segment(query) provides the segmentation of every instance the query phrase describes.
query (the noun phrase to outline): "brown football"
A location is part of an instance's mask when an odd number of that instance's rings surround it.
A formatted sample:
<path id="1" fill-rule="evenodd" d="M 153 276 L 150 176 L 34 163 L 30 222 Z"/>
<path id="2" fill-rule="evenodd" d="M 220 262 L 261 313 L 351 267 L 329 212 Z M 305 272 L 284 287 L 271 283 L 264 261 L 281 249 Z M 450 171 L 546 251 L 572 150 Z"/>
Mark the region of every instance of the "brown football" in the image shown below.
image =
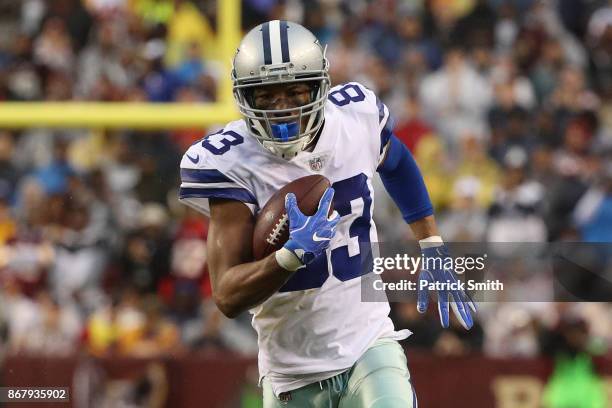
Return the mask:
<path id="1" fill-rule="evenodd" d="M 285 211 L 285 197 L 287 193 L 294 193 L 300 210 L 306 215 L 314 215 L 318 208 L 319 201 L 325 191 L 330 185 L 330 180 L 320 175 L 310 175 L 293 181 L 285 186 L 271 197 L 258 214 L 253 235 L 253 255 L 255 260 L 261 259 L 281 248 L 289 238 L 288 217 Z M 330 214 L 334 210 L 330 207 Z"/>

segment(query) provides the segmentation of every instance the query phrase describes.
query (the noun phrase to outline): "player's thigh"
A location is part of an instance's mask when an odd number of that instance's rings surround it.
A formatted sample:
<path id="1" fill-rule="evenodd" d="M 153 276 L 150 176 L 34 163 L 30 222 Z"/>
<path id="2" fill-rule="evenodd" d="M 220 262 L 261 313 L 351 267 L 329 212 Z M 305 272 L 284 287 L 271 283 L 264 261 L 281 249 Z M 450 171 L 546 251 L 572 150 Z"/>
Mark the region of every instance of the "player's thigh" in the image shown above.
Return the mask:
<path id="1" fill-rule="evenodd" d="M 402 347 L 396 341 L 387 339 L 379 341 L 365 353 L 363 357 L 356 363 L 351 372 L 346 390 L 340 400 L 339 408 L 417 408 L 416 397 L 411 383 L 405 355 Z"/>
<path id="2" fill-rule="evenodd" d="M 290 392 L 290 398 L 286 401 L 282 401 L 274 395 L 272 388 L 269 382 L 264 377 L 263 384 L 263 404 L 264 408 L 317 408 L 322 407 L 326 408 L 330 406 L 330 395 L 326 390 L 322 390 L 318 383 L 315 383 Z M 331 396 L 334 407 L 337 399 L 337 396 Z"/>

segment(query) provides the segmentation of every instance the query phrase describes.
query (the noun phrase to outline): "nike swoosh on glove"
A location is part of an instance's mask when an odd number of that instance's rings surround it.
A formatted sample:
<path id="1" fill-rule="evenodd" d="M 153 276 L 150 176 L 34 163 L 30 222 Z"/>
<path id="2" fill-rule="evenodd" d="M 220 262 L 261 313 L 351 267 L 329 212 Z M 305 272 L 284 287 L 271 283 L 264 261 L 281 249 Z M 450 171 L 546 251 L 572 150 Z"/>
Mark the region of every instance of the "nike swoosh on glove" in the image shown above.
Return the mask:
<path id="1" fill-rule="evenodd" d="M 457 279 L 453 270 L 454 269 L 444 268 L 444 260 L 450 256 L 446 246 L 441 242 L 439 246 L 423 248 L 422 251 L 423 260 L 429 259 L 427 266 L 434 266 L 428 270 L 424 269 L 420 272 L 417 301 L 417 309 L 420 313 L 424 313 L 427 309 L 429 300 L 429 287 L 421 288 L 421 282 L 425 280 L 428 284 L 436 282 L 445 283 L 456 283 Z M 471 315 L 470 310 L 474 313 L 477 311 L 475 305 L 467 293 L 462 290 L 438 290 L 438 309 L 442 327 L 449 328 L 449 302 L 455 315 L 464 328 L 468 330 L 473 326 L 473 319 Z"/>
<path id="2" fill-rule="evenodd" d="M 295 196 L 292 192 L 287 194 L 285 200 L 285 206 L 289 221 L 289 239 L 282 249 L 277 252 L 277 259 L 282 267 L 289 270 L 294 270 L 311 262 L 318 256 L 322 254 L 328 247 L 335 233 L 337 225 L 340 219 L 339 214 L 335 211 L 328 217 L 329 210 L 334 196 L 334 189 L 330 187 L 325 192 L 321 198 L 317 212 L 311 216 L 306 216 L 299 210 Z M 299 260 L 299 265 L 286 261 L 286 256 L 288 251 Z"/>

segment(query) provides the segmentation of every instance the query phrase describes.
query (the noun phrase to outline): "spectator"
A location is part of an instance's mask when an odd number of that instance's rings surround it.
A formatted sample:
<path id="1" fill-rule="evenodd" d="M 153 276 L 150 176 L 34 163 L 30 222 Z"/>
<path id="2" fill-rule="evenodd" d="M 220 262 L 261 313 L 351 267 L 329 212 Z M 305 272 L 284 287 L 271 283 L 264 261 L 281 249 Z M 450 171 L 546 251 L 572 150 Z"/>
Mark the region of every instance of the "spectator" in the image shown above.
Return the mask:
<path id="1" fill-rule="evenodd" d="M 475 190 L 476 196 L 474 197 L 476 201 L 475 205 L 481 208 L 487 208 L 493 200 L 495 188 L 500 184 L 500 170 L 498 165 L 485 152 L 485 144 L 475 135 L 467 133 L 462 136 L 460 148 L 460 161 L 458 166 L 455 170 L 455 174 L 458 179 L 467 178 L 475 178 L 479 184 L 478 188 Z"/>
<path id="2" fill-rule="evenodd" d="M 0 196 L 0 248 L 4 248 L 4 244 L 15 236 L 17 227 L 15 221 L 11 216 L 10 212 L 10 208 L 8 202 L 8 196 L 5 192 L 5 196 Z M 4 264 L 7 260 L 8 256 L 5 252 L 5 249 L 1 249 L 3 256 L 0 256 L 3 260 L 0 263 L 0 268 L 4 266 Z"/>
<path id="3" fill-rule="evenodd" d="M 125 248 L 120 265 L 121 273 L 125 282 L 135 289 L 142 293 L 148 293 L 155 292 L 161 280 L 170 273 L 170 252 L 171 244 L 166 234 L 167 222 L 167 215 L 162 206 L 154 204 L 147 204 L 142 208 L 140 217 L 139 228 L 127 237 Z"/>
<path id="4" fill-rule="evenodd" d="M 593 368 L 589 348 L 589 328 L 585 320 L 578 316 L 571 314 L 562 316 L 556 327 L 542 334 L 543 349 L 548 351 L 557 357 L 554 371 L 546 387 L 543 399 L 545 407 L 562 407 L 570 401 L 573 406 L 605 406 L 605 391 L 601 380 Z"/>
<path id="5" fill-rule="evenodd" d="M 98 308 L 90 315 L 86 325 L 85 337 L 88 350 L 94 355 L 99 356 L 128 353 L 132 350 L 141 330 L 145 325 L 145 316 L 141 308 L 141 297 L 135 292 L 126 289 L 122 294 L 117 294 L 113 297 L 112 302 Z"/>
<path id="6" fill-rule="evenodd" d="M 608 162 L 601 171 L 601 181 L 596 185 L 591 186 L 585 193 L 577 204 L 574 213 L 575 221 L 579 229 L 582 240 L 586 242 L 612 242 L 612 230 L 609 225 L 612 225 L 612 164 Z"/>
<path id="7" fill-rule="evenodd" d="M 547 238 L 546 227 L 542 218 L 540 206 L 543 198 L 543 187 L 527 177 L 527 159 L 526 154 L 522 149 L 514 148 L 507 153 L 504 162 L 505 166 L 504 171 L 505 175 L 501 186 L 497 192 L 495 199 L 489 210 L 490 220 L 487 231 L 487 241 L 496 242 L 544 242 Z"/>
<path id="8" fill-rule="evenodd" d="M 438 137 L 429 137 L 421 140 L 415 151 L 415 157 L 417 162 L 423 173 L 430 197 L 435 208 L 446 208 L 449 204 L 450 181 L 453 173 L 453 164 L 450 156 L 444 146 L 442 140 Z"/>
<path id="9" fill-rule="evenodd" d="M 104 81 L 108 81 L 108 85 L 123 88 L 127 87 L 131 84 L 131 80 L 137 79 L 142 73 L 137 70 L 132 72 L 132 78 L 122 60 L 122 55 L 123 49 L 116 46 L 116 44 L 126 44 L 119 40 L 122 35 L 120 26 L 109 21 L 104 21 L 96 29 L 93 34 L 96 39 L 87 46 L 79 56 L 78 65 L 78 72 L 82 74 L 78 77 L 77 86 L 78 94 L 81 98 L 95 100 L 103 99 L 105 95 L 100 93 L 100 86 Z M 132 67 L 138 67 L 137 63 Z"/>
<path id="10" fill-rule="evenodd" d="M 398 137 L 410 150 L 413 154 L 417 151 L 418 144 L 422 138 L 430 136 L 433 131 L 429 124 L 422 118 L 422 108 L 417 97 L 413 95 L 405 100 L 404 109 L 397 114 L 401 119 L 395 127 L 394 132 Z"/>
<path id="11" fill-rule="evenodd" d="M 70 74 L 74 65 L 74 58 L 71 41 L 66 29 L 64 22 L 58 18 L 54 17 L 49 19 L 44 23 L 41 34 L 37 38 L 34 44 L 33 57 L 36 62 L 52 70 L 57 70 Z"/>
<path id="12" fill-rule="evenodd" d="M 359 27 L 354 21 L 346 20 L 340 30 L 339 35 L 334 38 L 329 45 L 330 71 L 330 75 L 334 83 L 341 83 L 348 82 L 359 76 L 359 71 L 358 67 L 365 66 L 368 62 L 369 58 L 368 51 L 359 40 Z"/>
<path id="13" fill-rule="evenodd" d="M 130 348 L 126 351 L 128 355 L 141 358 L 154 357 L 171 354 L 176 351 L 179 345 L 180 334 L 177 328 L 171 320 L 164 316 L 162 306 L 158 299 L 154 298 L 148 298 L 144 304 L 144 315 L 145 319 L 142 326 L 137 331 Z"/>
<path id="14" fill-rule="evenodd" d="M 487 222 L 486 211 L 477 198 L 482 187 L 480 181 L 474 177 L 461 177 L 454 183 L 450 210 L 439 220 L 439 227 L 448 241 L 453 242 L 479 242 L 483 240 Z"/>
<path id="15" fill-rule="evenodd" d="M 68 141 L 60 139 L 55 141 L 52 160 L 48 165 L 37 170 L 35 176 L 45 191 L 46 195 L 61 194 L 66 192 L 68 188 L 69 178 L 76 176 L 75 171 L 69 162 L 67 157 Z"/>
<path id="16" fill-rule="evenodd" d="M 0 131 L 0 196 L 10 203 L 14 200 L 18 182 L 21 178 L 20 171 L 13 160 L 13 154 L 15 149 L 15 145 L 13 136 L 11 133 L 4 131 Z"/>
<path id="17" fill-rule="evenodd" d="M 491 92 L 490 87 L 485 78 L 472 68 L 466 58 L 464 51 L 458 48 L 453 48 L 447 52 L 444 66 L 438 71 L 426 77 L 422 83 L 420 96 L 423 102 L 425 117 L 432 123 L 436 123 L 440 134 L 451 147 L 458 144 L 462 134 L 468 129 L 481 134 L 485 133 L 487 128 L 485 120 L 486 113 L 491 103 Z"/>
<path id="18" fill-rule="evenodd" d="M 17 280 L 9 276 L 4 276 L 2 280 L 3 304 L 5 311 L 6 325 L 8 333 L 8 345 L 7 350 L 12 353 L 19 353 L 25 350 L 25 346 L 28 338 L 31 331 L 41 326 L 41 312 L 37 304 L 30 298 L 24 294 L 22 289 Z"/>
<path id="19" fill-rule="evenodd" d="M 41 317 L 41 321 L 30 330 L 25 338 L 21 348 L 21 352 L 50 356 L 70 356 L 77 346 L 80 334 L 82 330 L 80 318 L 78 312 L 73 305 L 66 305 L 62 306 L 58 303 L 46 292 L 42 291 L 37 295 L 36 299 Z"/>

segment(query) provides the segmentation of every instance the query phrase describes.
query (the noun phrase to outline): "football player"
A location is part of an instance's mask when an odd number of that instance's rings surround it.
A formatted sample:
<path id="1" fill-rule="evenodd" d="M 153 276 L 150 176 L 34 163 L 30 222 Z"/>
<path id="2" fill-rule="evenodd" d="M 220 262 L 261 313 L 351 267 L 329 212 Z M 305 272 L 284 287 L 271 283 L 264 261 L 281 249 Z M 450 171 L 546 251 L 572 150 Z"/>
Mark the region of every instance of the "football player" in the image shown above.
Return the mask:
<path id="1" fill-rule="evenodd" d="M 244 120 L 234 121 L 188 148 L 181 162 L 180 200 L 209 216 L 208 257 L 214 300 L 223 313 L 232 318 L 247 310 L 253 314 L 252 323 L 258 334 L 260 377 L 264 386 L 264 407 L 417 407 L 403 349 L 397 341 L 409 336 L 408 330 L 396 331 L 389 317 L 389 302 L 361 302 L 362 248 L 378 239 L 372 216 L 374 202 L 372 180 L 377 172 L 420 244 L 424 256 L 446 256 L 446 248 L 437 231 L 428 194 L 421 175 L 407 148 L 393 134 L 389 111 L 373 92 L 356 82 L 331 87 L 325 49 L 310 31 L 296 23 L 274 20 L 258 26 L 245 35 L 234 58 L 232 75 L 234 96 Z M 257 262 L 251 258 L 255 215 L 274 193 L 297 178 L 320 173 L 333 183 L 321 199 L 318 213 L 310 217 L 302 215 L 292 194 L 286 196 L 290 238 L 281 250 Z M 471 328 L 473 305 L 463 292 L 454 291 L 438 292 L 438 308 L 443 327 L 449 325 L 449 303 L 465 329 Z M 430 282 L 455 280 L 453 270 L 423 270 L 419 278 Z M 425 289 L 418 294 L 418 311 L 426 311 L 428 294 Z M 335 210 L 330 217 L 327 213 L 332 202 Z"/>

